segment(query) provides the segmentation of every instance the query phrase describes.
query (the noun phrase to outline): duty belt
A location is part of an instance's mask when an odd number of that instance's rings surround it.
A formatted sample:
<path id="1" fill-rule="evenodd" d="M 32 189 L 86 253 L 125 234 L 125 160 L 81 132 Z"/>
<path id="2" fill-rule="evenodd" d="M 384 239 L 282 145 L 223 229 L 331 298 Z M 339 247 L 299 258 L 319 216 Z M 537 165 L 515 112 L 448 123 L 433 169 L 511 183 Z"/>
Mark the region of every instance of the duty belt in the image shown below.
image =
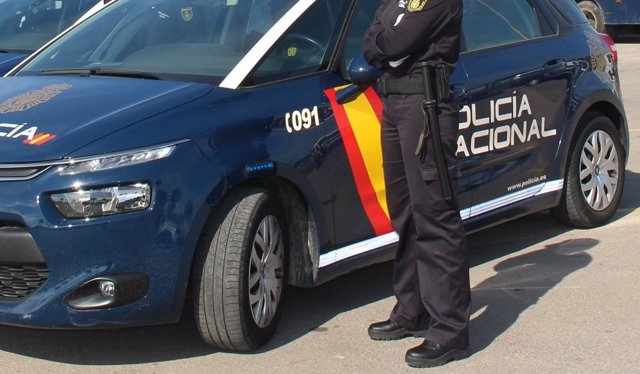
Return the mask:
<path id="1" fill-rule="evenodd" d="M 424 95 L 425 91 L 424 84 L 422 79 L 398 78 L 381 78 L 377 81 L 382 95 L 403 94 L 420 94 Z"/>
<path id="2" fill-rule="evenodd" d="M 398 78 L 384 77 L 377 80 L 382 95 L 405 94 L 418 94 L 425 95 L 425 87 L 423 77 L 415 79 L 404 77 L 406 78 Z M 449 83 L 449 72 L 447 67 L 443 65 L 438 65 L 429 69 L 434 86 L 435 99 L 438 101 L 447 100 L 451 95 Z"/>

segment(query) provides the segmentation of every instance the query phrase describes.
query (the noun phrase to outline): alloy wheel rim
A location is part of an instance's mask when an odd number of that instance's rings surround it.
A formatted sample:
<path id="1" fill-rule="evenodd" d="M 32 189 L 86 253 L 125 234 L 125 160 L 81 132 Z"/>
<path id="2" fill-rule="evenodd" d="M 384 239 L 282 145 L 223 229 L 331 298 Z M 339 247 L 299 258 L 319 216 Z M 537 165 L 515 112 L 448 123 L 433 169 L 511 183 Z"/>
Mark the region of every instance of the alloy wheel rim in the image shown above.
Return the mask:
<path id="1" fill-rule="evenodd" d="M 586 140 L 581 151 L 579 179 L 583 196 L 589 207 L 597 211 L 602 211 L 610 206 L 616 194 L 619 181 L 619 161 L 614 141 L 607 133 L 601 130 L 597 130 L 590 135 Z"/>
<path id="2" fill-rule="evenodd" d="M 252 246 L 249 267 L 249 288 L 249 302 L 252 316 L 256 325 L 262 328 L 267 327 L 272 321 L 275 316 L 280 300 L 284 279 L 284 247 L 282 231 L 276 216 L 270 215 L 262 220 L 256 233 Z"/>

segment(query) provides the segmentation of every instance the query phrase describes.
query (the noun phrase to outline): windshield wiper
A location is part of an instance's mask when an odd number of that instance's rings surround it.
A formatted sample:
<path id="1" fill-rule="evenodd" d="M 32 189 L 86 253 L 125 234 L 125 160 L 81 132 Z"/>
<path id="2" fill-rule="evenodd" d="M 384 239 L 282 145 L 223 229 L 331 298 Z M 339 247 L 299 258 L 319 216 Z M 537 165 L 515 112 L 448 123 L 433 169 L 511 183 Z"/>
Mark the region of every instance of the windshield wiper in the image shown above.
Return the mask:
<path id="1" fill-rule="evenodd" d="M 44 70 L 40 72 L 40 75 L 69 75 L 88 76 L 92 74 L 93 70 L 89 69 L 60 69 L 58 70 Z"/>
<path id="2" fill-rule="evenodd" d="M 107 69 L 95 68 L 93 69 L 70 69 L 44 70 L 40 72 L 40 75 L 66 75 L 89 76 L 107 76 L 122 77 L 146 79 L 161 80 L 161 76 L 148 72 L 127 70 Z"/>
<path id="3" fill-rule="evenodd" d="M 95 69 L 92 75 L 110 76 L 123 77 L 137 78 L 148 79 L 161 80 L 160 76 L 156 74 L 148 72 L 140 71 L 127 70 L 107 69 Z"/>

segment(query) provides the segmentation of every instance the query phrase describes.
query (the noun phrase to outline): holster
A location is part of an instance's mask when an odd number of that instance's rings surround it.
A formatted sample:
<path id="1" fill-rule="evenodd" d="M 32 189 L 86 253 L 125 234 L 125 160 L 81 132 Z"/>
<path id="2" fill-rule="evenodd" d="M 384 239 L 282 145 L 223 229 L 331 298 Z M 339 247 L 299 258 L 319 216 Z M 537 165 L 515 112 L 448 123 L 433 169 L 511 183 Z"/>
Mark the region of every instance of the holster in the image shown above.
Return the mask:
<path id="1" fill-rule="evenodd" d="M 427 140 L 432 148 L 435 161 L 437 167 L 439 180 L 444 200 L 449 201 L 453 198 L 453 193 L 449 177 L 448 168 L 441 141 L 438 113 L 438 100 L 442 100 L 449 99 L 450 95 L 448 69 L 442 65 L 433 66 L 423 61 L 420 65 L 422 73 L 422 80 L 425 99 L 422 102 L 422 109 L 425 115 L 424 128 L 419 137 L 416 151 L 416 155 L 423 158 L 425 153 L 424 147 Z"/>
<path id="2" fill-rule="evenodd" d="M 424 115 L 424 127 L 418 139 L 415 154 L 423 160 L 425 156 L 425 146 L 428 141 L 433 150 L 443 197 L 447 201 L 452 199 L 453 194 L 447 166 L 442 147 L 440 131 L 437 111 L 439 102 L 449 100 L 451 96 L 448 67 L 443 64 L 433 65 L 427 62 L 419 62 L 422 75 L 420 79 L 405 77 L 401 78 L 385 77 L 378 79 L 378 86 L 383 96 L 401 94 L 407 95 L 416 94 L 423 95 L 422 108 Z"/>
<path id="3" fill-rule="evenodd" d="M 437 92 L 437 100 L 442 101 L 448 100 L 451 96 L 450 81 L 450 76 L 449 69 L 446 65 L 440 64 L 434 67 L 435 73 L 435 80 Z"/>

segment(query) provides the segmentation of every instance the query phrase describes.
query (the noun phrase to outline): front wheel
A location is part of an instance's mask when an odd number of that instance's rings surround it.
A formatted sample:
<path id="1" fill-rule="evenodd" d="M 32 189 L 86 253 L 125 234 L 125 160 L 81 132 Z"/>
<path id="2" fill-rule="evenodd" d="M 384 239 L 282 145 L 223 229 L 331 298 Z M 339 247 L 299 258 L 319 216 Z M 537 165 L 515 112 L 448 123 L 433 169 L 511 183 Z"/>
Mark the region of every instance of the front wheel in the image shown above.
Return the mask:
<path id="1" fill-rule="evenodd" d="M 576 142 L 572 147 L 566 174 L 563 196 L 560 204 L 554 211 L 555 215 L 566 224 L 577 227 L 594 227 L 602 224 L 612 217 L 619 205 L 624 185 L 624 165 L 625 155 L 618 131 L 610 119 L 602 115 L 593 113 L 584 119 L 585 126 Z"/>
<path id="2" fill-rule="evenodd" d="M 280 206 L 269 191 L 261 189 L 242 189 L 225 200 L 203 238 L 194 267 L 194 308 L 198 328 L 203 340 L 207 343 L 226 350 L 245 351 L 256 349 L 267 341 L 273 334 L 279 319 L 286 280 L 286 222 Z"/>

